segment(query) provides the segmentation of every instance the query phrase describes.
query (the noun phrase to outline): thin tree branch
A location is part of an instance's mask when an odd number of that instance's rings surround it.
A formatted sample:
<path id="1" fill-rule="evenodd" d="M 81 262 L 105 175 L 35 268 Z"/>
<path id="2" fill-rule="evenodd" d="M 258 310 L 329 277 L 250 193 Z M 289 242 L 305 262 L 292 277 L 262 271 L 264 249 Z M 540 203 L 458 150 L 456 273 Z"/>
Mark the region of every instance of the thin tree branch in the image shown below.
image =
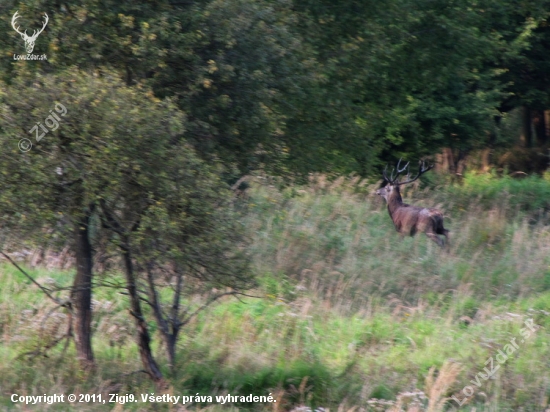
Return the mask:
<path id="1" fill-rule="evenodd" d="M 0 250 L 0 254 L 3 256 L 11 263 L 22 273 L 44 293 L 53 301 L 57 304 L 62 307 L 67 307 L 65 308 L 71 309 L 71 302 L 62 302 L 51 294 L 49 289 L 44 287 L 31 276 L 24 270 L 14 261 L 7 254 Z"/>
<path id="2" fill-rule="evenodd" d="M 152 307 L 154 307 L 152 303 L 146 298 L 140 295 L 139 298 L 140 300 L 149 305 Z M 119 292 L 121 295 L 130 296 L 130 293 L 126 292 Z"/>
<path id="3" fill-rule="evenodd" d="M 261 298 L 261 297 L 250 295 L 241 292 L 235 291 L 230 292 L 226 292 L 215 296 L 211 298 L 203 305 L 189 315 L 180 322 L 178 323 L 178 327 L 182 327 L 186 325 L 190 320 L 200 312 L 205 309 L 210 305 L 222 297 L 227 296 L 233 296 L 237 297 L 237 295 L 250 297 L 257 298 Z"/>
<path id="4" fill-rule="evenodd" d="M 104 199 L 100 199 L 100 206 L 106 219 L 107 219 L 108 227 L 114 231 L 118 234 L 125 237 L 126 231 L 125 229 L 112 214 L 108 209 L 106 203 Z M 124 251 L 124 246 L 120 244 L 120 246 Z"/>

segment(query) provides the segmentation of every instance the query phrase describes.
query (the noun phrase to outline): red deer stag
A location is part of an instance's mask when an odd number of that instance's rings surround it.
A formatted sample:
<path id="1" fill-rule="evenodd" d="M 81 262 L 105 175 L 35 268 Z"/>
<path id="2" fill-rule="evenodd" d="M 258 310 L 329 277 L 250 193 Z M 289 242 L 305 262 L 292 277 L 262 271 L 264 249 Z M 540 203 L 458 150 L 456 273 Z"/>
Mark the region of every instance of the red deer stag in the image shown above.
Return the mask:
<path id="1" fill-rule="evenodd" d="M 411 180 L 407 172 L 407 180 L 400 182 L 398 180 L 400 174 L 408 169 L 409 162 L 402 168 L 400 168 L 401 158 L 397 164 L 395 177 L 393 170 L 389 178 L 384 168 L 383 175 L 386 185 L 375 192 L 386 200 L 388 207 L 388 211 L 397 231 L 404 236 L 408 235 L 413 236 L 418 232 L 423 232 L 432 240 L 442 247 L 447 243 L 449 246 L 448 230 L 444 228 L 443 215 L 440 210 L 433 208 L 425 208 L 408 205 L 403 202 L 400 192 L 400 186 L 406 184 L 413 182 L 426 172 L 432 169 L 434 165 L 426 167 L 424 162 L 420 160 L 418 174 Z M 444 235 L 447 242 L 444 242 L 438 235 Z"/>

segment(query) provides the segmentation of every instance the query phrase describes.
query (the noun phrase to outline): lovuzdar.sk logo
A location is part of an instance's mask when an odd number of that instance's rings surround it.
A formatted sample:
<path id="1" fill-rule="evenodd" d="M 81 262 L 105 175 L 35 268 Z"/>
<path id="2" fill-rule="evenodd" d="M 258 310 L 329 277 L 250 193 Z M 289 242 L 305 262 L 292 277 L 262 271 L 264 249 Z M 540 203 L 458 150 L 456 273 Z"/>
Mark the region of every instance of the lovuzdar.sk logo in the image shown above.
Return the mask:
<path id="1" fill-rule="evenodd" d="M 38 55 L 32 54 L 34 49 L 36 40 L 38 36 L 42 33 L 48 23 L 49 19 L 48 15 L 44 12 L 44 22 L 42 28 L 38 30 L 33 30 L 33 34 L 29 36 L 26 29 L 24 32 L 20 30 L 20 26 L 15 24 L 18 24 L 17 20 L 20 16 L 17 10 L 12 18 L 11 23 L 14 30 L 19 34 L 20 34 L 24 41 L 27 54 L 25 55 L 20 55 L 14 54 L 14 60 L 47 60 L 46 54 Z"/>

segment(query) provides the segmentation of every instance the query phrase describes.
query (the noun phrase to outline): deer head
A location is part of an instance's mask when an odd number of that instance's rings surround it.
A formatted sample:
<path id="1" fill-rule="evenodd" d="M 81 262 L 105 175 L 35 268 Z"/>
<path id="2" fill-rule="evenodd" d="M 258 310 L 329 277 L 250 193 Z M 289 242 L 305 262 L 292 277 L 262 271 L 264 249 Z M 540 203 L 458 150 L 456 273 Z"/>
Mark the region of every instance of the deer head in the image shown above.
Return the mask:
<path id="1" fill-rule="evenodd" d="M 32 53 L 35 45 L 35 42 L 38 36 L 45 28 L 49 20 L 48 15 L 44 12 L 45 18 L 45 22 L 44 20 L 43 27 L 39 30 L 34 30 L 32 35 L 28 36 L 26 32 L 21 32 L 18 25 L 16 28 L 16 20 L 20 17 L 17 10 L 17 12 L 13 15 L 11 23 L 14 30 L 21 35 L 25 43 L 25 47 L 28 54 Z"/>
<path id="2" fill-rule="evenodd" d="M 414 182 L 423 174 L 432 169 L 435 165 L 426 166 L 425 161 L 419 161 L 419 169 L 417 174 L 415 177 L 411 178 L 408 170 L 409 162 L 404 166 L 400 168 L 401 159 L 400 159 L 395 169 L 393 169 L 389 177 L 387 174 L 387 165 L 382 174 L 386 185 L 382 188 L 376 191 L 376 194 L 381 196 L 388 202 L 394 193 L 399 194 L 399 186 Z M 401 182 L 398 180 L 401 174 L 407 170 L 406 180 Z"/>

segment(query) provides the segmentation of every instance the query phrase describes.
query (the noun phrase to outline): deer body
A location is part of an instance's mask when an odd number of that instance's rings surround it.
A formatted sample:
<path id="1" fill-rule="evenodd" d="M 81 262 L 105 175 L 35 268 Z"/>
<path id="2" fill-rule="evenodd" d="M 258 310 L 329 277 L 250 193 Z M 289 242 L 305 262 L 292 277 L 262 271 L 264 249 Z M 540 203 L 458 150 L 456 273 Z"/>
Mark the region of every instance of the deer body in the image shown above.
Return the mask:
<path id="1" fill-rule="evenodd" d="M 397 178 L 400 172 L 404 171 L 408 165 L 399 172 L 399 163 L 397 177 L 389 179 L 384 172 L 384 179 L 388 182 L 386 186 L 376 191 L 376 194 L 380 195 L 386 200 L 388 207 L 388 211 L 397 232 L 404 236 L 413 236 L 419 232 L 424 233 L 432 240 L 442 247 L 448 242 L 448 230 L 444 228 L 442 211 L 434 208 L 424 208 L 409 205 L 403 202 L 400 192 L 400 185 L 414 181 L 423 173 L 431 169 L 431 167 L 426 169 L 422 163 L 418 174 L 414 179 L 403 182 L 398 182 Z M 445 243 L 438 235 L 443 235 L 447 241 Z"/>

